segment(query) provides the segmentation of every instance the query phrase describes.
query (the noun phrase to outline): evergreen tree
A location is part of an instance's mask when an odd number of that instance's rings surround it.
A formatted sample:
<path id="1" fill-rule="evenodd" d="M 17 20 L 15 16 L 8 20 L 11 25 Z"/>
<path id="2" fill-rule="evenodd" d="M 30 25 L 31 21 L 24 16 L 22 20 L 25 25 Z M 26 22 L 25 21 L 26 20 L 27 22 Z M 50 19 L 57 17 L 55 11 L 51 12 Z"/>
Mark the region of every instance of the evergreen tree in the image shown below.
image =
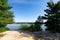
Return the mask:
<path id="1" fill-rule="evenodd" d="M 6 24 L 10 24 L 14 22 L 13 20 L 13 16 L 14 18 L 13 12 L 9 11 L 12 7 L 8 5 L 8 0 L 0 0 L 0 27 L 6 26 Z"/>
<path id="2" fill-rule="evenodd" d="M 35 32 L 36 31 L 41 31 L 42 29 L 41 30 L 41 25 L 42 21 L 41 16 L 38 16 L 38 17 L 34 25 Z"/>
<path id="3" fill-rule="evenodd" d="M 46 13 L 44 17 L 42 18 L 47 19 L 47 22 L 45 24 L 46 28 L 47 27 L 46 31 L 47 30 L 51 32 L 60 32 L 60 1 L 56 3 L 50 2 L 46 3 L 49 5 L 47 7 L 49 8 L 45 10 Z"/>
<path id="4" fill-rule="evenodd" d="M 28 30 L 34 32 L 35 30 L 34 24 L 31 24 L 28 28 Z"/>

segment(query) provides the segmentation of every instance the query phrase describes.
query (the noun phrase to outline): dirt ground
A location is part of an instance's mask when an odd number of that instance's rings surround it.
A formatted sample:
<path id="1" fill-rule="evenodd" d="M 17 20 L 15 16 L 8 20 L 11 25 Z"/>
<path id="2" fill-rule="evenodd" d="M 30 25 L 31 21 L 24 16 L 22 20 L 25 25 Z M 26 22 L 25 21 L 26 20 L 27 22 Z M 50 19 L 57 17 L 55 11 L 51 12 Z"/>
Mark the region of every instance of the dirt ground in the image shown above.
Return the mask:
<path id="1" fill-rule="evenodd" d="M 8 31 L 0 33 L 0 40 L 59 40 L 60 38 L 60 33 L 50 34 L 52 33 L 40 32 L 35 32 L 35 33 L 27 31 Z"/>

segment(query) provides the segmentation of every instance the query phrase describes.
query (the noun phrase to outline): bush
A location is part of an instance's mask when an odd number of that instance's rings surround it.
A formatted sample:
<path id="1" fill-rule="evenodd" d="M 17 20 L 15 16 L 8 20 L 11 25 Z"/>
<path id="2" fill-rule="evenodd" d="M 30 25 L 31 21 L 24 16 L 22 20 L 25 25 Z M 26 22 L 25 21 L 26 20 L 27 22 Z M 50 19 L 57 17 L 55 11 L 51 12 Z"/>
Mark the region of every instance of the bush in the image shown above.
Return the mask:
<path id="1" fill-rule="evenodd" d="M 34 25 L 32 24 L 31 24 L 28 29 L 28 30 L 33 32 L 34 31 L 35 31 Z"/>
<path id="2" fill-rule="evenodd" d="M 21 25 L 19 29 L 22 30 L 28 30 L 28 25 Z"/>
<path id="3" fill-rule="evenodd" d="M 5 27 L 0 27 L 0 32 L 3 32 L 9 30 L 9 28 Z"/>
<path id="4" fill-rule="evenodd" d="M 19 29 L 20 30 L 25 30 L 33 32 L 39 31 L 41 30 L 36 29 L 35 25 L 33 24 L 29 25 L 31 26 L 25 25 L 21 25 Z"/>

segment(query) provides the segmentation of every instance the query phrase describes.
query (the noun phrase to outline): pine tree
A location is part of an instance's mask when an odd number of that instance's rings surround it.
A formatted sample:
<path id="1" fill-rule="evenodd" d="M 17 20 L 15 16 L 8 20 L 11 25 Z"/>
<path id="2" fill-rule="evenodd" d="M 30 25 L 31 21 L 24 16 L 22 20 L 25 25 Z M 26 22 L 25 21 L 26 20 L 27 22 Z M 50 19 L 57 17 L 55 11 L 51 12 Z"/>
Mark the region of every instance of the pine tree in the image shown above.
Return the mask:
<path id="1" fill-rule="evenodd" d="M 47 22 L 45 24 L 46 28 L 47 27 L 46 31 L 47 30 L 51 32 L 60 32 L 60 1 L 56 3 L 50 2 L 46 3 L 49 5 L 47 7 L 49 8 L 45 10 L 46 13 L 44 17 L 42 18 L 47 19 Z"/>
<path id="2" fill-rule="evenodd" d="M 13 12 L 9 11 L 12 7 L 8 5 L 8 0 L 0 0 L 0 27 L 6 26 L 6 24 L 10 24 L 14 22 L 13 20 L 13 16 L 14 18 Z"/>
<path id="3" fill-rule="evenodd" d="M 41 27 L 42 19 L 41 21 L 41 16 L 38 16 L 38 17 L 34 25 L 35 32 L 36 31 L 41 31 L 42 30 Z"/>

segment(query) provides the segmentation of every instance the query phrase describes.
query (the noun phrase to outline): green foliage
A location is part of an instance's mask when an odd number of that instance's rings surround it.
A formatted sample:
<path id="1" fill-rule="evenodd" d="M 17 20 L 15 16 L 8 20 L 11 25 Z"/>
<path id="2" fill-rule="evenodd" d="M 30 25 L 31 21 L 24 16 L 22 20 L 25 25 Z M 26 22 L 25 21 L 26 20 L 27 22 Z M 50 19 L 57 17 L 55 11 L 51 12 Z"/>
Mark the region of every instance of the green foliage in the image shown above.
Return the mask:
<path id="1" fill-rule="evenodd" d="M 29 25 L 31 26 L 25 25 L 21 25 L 19 29 L 22 30 L 26 30 L 34 32 L 43 30 L 41 28 L 41 23 L 43 22 L 40 16 L 36 19 L 38 20 L 33 24 Z"/>
<path id="2" fill-rule="evenodd" d="M 39 21 L 36 21 L 34 25 L 34 30 L 37 31 L 41 31 L 42 29 L 41 30 L 41 25 Z"/>
<path id="3" fill-rule="evenodd" d="M 54 4 L 53 2 L 49 2 L 47 3 L 48 5 L 48 9 L 45 10 L 46 13 L 44 17 L 47 19 L 48 19 L 46 23 L 45 24 L 46 28 L 47 27 L 46 31 L 47 30 L 51 32 L 60 32 L 60 1 Z"/>
<path id="4" fill-rule="evenodd" d="M 21 25 L 19 29 L 22 30 L 28 30 L 28 26 L 26 25 Z"/>
<path id="5" fill-rule="evenodd" d="M 26 25 L 21 25 L 19 29 L 20 30 L 25 30 L 33 32 L 40 31 L 41 30 L 40 27 L 40 25 L 38 29 L 36 28 L 34 24 L 30 24 L 30 26 Z"/>
<path id="6" fill-rule="evenodd" d="M 41 26 L 38 27 L 37 25 L 33 24 L 31 24 L 28 29 L 30 31 L 35 32 L 43 30 L 39 27 Z"/>
<path id="7" fill-rule="evenodd" d="M 13 12 L 9 11 L 12 7 L 8 5 L 8 0 L 0 0 L 0 27 L 5 26 L 4 27 L 7 25 L 5 24 L 9 24 L 14 23 L 13 18 L 14 17 Z M 1 26 L 1 25 L 2 25 L 3 26 Z"/>
<path id="8" fill-rule="evenodd" d="M 11 30 L 9 28 L 5 27 L 0 27 L 0 32 L 5 32 L 3 31 Z"/>
<path id="9" fill-rule="evenodd" d="M 35 28 L 33 24 L 31 24 L 28 28 L 28 30 L 34 32 L 35 30 Z"/>
<path id="10" fill-rule="evenodd" d="M 41 31 L 42 30 L 41 27 L 42 24 L 41 23 L 43 22 L 40 15 L 39 17 L 38 15 L 38 17 L 34 25 L 34 30 L 37 31 Z"/>

